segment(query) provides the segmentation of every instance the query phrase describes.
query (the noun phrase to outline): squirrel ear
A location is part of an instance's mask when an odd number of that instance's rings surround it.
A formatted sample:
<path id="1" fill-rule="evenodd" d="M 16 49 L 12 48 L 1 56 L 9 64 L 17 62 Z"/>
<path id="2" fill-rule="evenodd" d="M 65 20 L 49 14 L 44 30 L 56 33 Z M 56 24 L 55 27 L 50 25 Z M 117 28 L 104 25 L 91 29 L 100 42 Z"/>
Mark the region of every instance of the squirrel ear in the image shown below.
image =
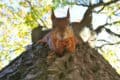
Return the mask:
<path id="1" fill-rule="evenodd" d="M 52 8 L 51 19 L 55 19 L 56 18 L 54 12 L 54 10 Z"/>
<path id="2" fill-rule="evenodd" d="M 67 18 L 71 18 L 70 17 L 69 7 L 67 13 Z"/>

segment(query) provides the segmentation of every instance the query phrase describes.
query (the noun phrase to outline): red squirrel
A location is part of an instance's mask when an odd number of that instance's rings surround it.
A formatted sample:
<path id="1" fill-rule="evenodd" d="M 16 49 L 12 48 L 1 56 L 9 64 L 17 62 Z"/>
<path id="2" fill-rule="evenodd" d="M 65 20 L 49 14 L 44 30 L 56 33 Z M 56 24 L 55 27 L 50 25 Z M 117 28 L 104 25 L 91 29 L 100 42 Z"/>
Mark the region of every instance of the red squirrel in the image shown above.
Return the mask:
<path id="1" fill-rule="evenodd" d="M 61 56 L 65 53 L 63 52 L 66 51 L 72 53 L 75 51 L 77 41 L 75 37 L 72 29 L 69 25 L 70 21 L 69 22 L 70 17 L 69 10 L 68 8 L 67 15 L 67 16 L 63 18 L 57 18 L 55 15 L 53 9 L 52 12 L 51 17 L 53 29 L 45 36 L 40 40 L 38 41 L 39 43 L 44 42 L 42 43 L 47 43 L 50 49 L 60 56 Z"/>

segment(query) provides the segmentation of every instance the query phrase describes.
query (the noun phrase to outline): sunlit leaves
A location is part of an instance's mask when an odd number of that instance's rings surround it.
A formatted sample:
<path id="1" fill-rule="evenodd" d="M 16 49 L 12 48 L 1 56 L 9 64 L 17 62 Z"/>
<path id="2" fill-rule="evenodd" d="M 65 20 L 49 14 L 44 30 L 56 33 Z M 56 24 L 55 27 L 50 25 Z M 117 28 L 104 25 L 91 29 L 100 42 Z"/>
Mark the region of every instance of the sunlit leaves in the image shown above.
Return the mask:
<path id="1" fill-rule="evenodd" d="M 74 2 L 71 0 L 72 1 L 68 0 L 53 0 L 54 5 L 53 3 L 52 7 L 55 8 L 60 6 L 61 7 L 68 5 L 72 5 L 76 3 Z"/>
<path id="2" fill-rule="evenodd" d="M 115 52 L 112 51 L 112 50 L 108 50 L 106 51 L 102 54 L 105 59 L 116 69 L 118 70 L 116 70 L 120 75 L 120 68 L 119 64 L 120 66 L 120 61 L 116 55 Z"/>
<path id="3" fill-rule="evenodd" d="M 32 6 L 30 11 L 26 17 L 25 18 L 25 23 L 33 28 L 37 26 L 39 22 L 38 21 L 38 20 L 41 21 L 44 15 L 47 13 L 51 10 L 51 5 L 47 5 L 42 7 L 40 7 L 36 5 L 37 6 Z"/>
<path id="4" fill-rule="evenodd" d="M 51 5 L 46 5 L 48 6 L 45 6 L 44 10 L 47 12 L 49 12 L 51 9 Z"/>
<path id="5" fill-rule="evenodd" d="M 4 5 L 0 3 L 0 7 L 1 9 Z"/>
<path id="6" fill-rule="evenodd" d="M 4 24 L 2 23 L 4 22 L 0 21 L 0 25 Z"/>
<path id="7" fill-rule="evenodd" d="M 1 64 L 0 68 L 1 70 L 4 66 L 3 65 L 3 63 L 0 59 L 0 66 Z"/>
<path id="8" fill-rule="evenodd" d="M 8 61 L 14 58 L 11 58 L 11 55 L 18 56 L 21 52 L 25 50 L 25 46 L 31 43 L 31 30 L 37 26 L 39 22 L 39 21 L 43 20 L 45 23 L 45 19 L 43 19 L 43 16 L 45 16 L 47 12 L 49 14 L 51 10 L 51 8 L 55 8 L 54 9 L 58 7 L 62 7 L 69 4 L 70 5 L 74 4 L 70 2 L 73 0 L 69 0 L 67 3 L 68 0 L 20 0 L 19 5 L 15 6 L 11 6 L 6 4 L 2 4 L 0 0 L 0 48 L 0 60 L 3 57 L 5 61 L 6 60 Z M 118 16 L 118 15 L 120 12 L 120 7 L 119 3 L 117 3 L 105 7 L 103 12 L 107 14 L 109 17 Z M 116 57 L 112 57 L 115 55 L 113 51 L 106 52 L 108 53 L 103 54 L 106 59 L 113 63 L 117 63 L 117 60 L 113 58 L 115 58 Z M 4 64 L 0 61 L 0 68 L 1 70 L 1 65 Z M 12 5 L 14 1 L 12 0 L 10 0 L 10 2 Z M 87 0 L 83 0 L 83 2 L 89 1 Z M 17 0 L 15 0 L 16 2 L 17 3 L 18 3 Z M 104 1 L 108 1 L 110 0 L 106 0 Z M 14 10 L 17 9 L 17 11 Z M 119 24 L 118 22 L 117 26 Z M 16 8 L 17 7 L 19 8 Z M 112 19 L 113 21 L 113 18 Z"/>
<path id="9" fill-rule="evenodd" d="M 115 16 L 115 13 L 120 10 L 120 3 L 114 3 L 116 4 L 112 4 L 108 6 L 105 6 L 105 10 L 109 17 L 110 16 Z"/>
<path id="10" fill-rule="evenodd" d="M 15 25 L 10 23 L 12 22 L 8 21 L 7 22 L 4 26 L 3 24 L 1 28 L 0 26 L 1 33 L 0 34 L 1 34 L 0 41 L 0 45 L 2 49 L 1 48 L 2 52 L 1 50 L 0 54 L 2 54 L 2 58 L 4 55 L 5 60 L 4 58 L 4 62 L 6 60 L 8 62 L 12 59 L 14 59 L 10 57 L 13 53 L 15 53 L 14 57 L 15 59 L 15 56 L 19 56 L 17 55 L 22 54 L 20 53 L 26 49 L 24 48 L 28 43 L 29 45 L 31 41 L 30 40 L 31 36 L 30 38 L 30 27 L 28 27 L 23 23 L 24 24 L 19 24 Z M 19 19 L 17 16 L 16 19 Z"/>
<path id="11" fill-rule="evenodd" d="M 26 2 L 20 2 L 19 4 L 24 7 L 28 7 L 30 5 Z"/>
<path id="12" fill-rule="evenodd" d="M 107 15 L 108 18 L 107 18 L 107 20 L 106 20 L 108 23 L 113 23 L 113 22 L 120 21 L 120 2 L 115 3 L 110 5 L 112 5 L 104 6 L 103 10 L 101 10 L 101 13 L 103 13 Z M 120 23 L 118 22 L 117 23 L 111 24 L 115 26 L 120 26 Z M 110 2 L 111 0 L 109 0 Z M 110 26 L 111 26 L 111 25 Z"/>
<path id="13" fill-rule="evenodd" d="M 29 27 L 30 25 L 32 29 L 33 28 L 37 26 L 37 24 L 38 24 L 36 20 L 34 20 L 34 16 L 33 18 L 32 14 L 28 13 L 28 14 L 25 18 L 25 22 Z"/>
<path id="14" fill-rule="evenodd" d="M 0 32 L 1 30 L 0 34 L 1 38 L 0 36 L 0 59 L 3 58 L 5 59 L 3 60 L 4 59 L 0 60 L 0 62 L 2 61 L 5 65 L 6 64 L 12 59 L 11 55 L 16 56 L 18 56 L 21 52 L 25 50 L 25 46 L 31 43 L 31 30 L 38 25 L 38 20 L 41 20 L 43 16 L 51 10 L 52 3 L 51 5 L 52 0 L 51 1 L 49 0 L 40 0 L 37 2 L 36 2 L 37 0 L 29 0 L 30 2 L 29 4 L 28 2 L 23 0 L 19 2 L 20 1 L 16 2 L 18 1 L 13 1 L 11 0 L 11 1 L 4 4 L 0 3 L 0 18 L 1 16 L 0 23 Z M 2 66 L 0 65 L 0 70 Z M 0 64 L 3 64 L 1 63 L 0 63 Z"/>

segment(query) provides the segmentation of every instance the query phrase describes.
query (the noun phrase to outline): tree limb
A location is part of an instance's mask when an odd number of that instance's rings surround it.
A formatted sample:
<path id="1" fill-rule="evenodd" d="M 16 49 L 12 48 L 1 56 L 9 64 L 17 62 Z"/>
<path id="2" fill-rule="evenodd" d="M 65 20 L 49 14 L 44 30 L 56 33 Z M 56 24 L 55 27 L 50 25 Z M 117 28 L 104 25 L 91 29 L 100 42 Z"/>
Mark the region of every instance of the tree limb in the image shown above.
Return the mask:
<path id="1" fill-rule="evenodd" d="M 28 6 L 32 7 L 32 5 L 30 1 L 28 0 L 24 0 L 30 5 Z"/>
<path id="2" fill-rule="evenodd" d="M 119 37 L 120 37 L 120 34 L 115 33 L 109 29 L 105 28 L 106 32 L 107 32 L 112 35 Z"/>
<path id="3" fill-rule="evenodd" d="M 87 18 L 87 16 L 88 16 L 93 12 L 91 11 L 97 7 L 101 6 L 107 6 L 113 3 L 115 3 L 119 1 L 120 0 L 113 0 L 115 1 L 111 1 L 104 3 L 92 4 L 94 5 L 90 4 L 89 6 L 84 4 L 78 4 L 80 5 L 88 7 L 88 8 L 84 15 L 83 19 Z M 103 8 L 104 8 L 105 7 L 103 7 Z"/>
<path id="4" fill-rule="evenodd" d="M 115 1 L 110 1 L 105 3 L 101 3 L 101 2 L 97 4 L 93 4 L 92 6 L 92 4 L 88 5 L 84 4 L 79 4 L 77 5 L 87 6 L 88 8 L 85 13 L 82 20 L 79 25 L 80 25 L 80 30 L 84 28 L 86 26 L 90 26 L 87 28 L 92 28 L 90 27 L 91 23 L 90 21 L 92 20 L 92 11 L 97 7 L 102 6 L 107 6 L 113 3 L 115 3 L 119 1 L 120 0 L 113 0 Z M 90 20 L 88 20 L 89 17 Z M 104 8 L 105 7 L 103 7 L 103 8 Z M 87 22 L 86 23 L 86 21 L 87 21 Z"/>
<path id="5" fill-rule="evenodd" d="M 96 48 L 101 48 L 107 45 L 115 45 L 120 44 L 120 41 L 112 43 L 113 42 L 107 42 L 109 41 L 101 40 L 109 43 L 102 44 L 101 46 L 96 46 Z"/>
<path id="6" fill-rule="evenodd" d="M 31 9 L 33 8 L 32 4 L 29 0 L 25 0 L 29 5 Z M 47 27 L 44 21 L 40 18 L 39 20 L 42 22 L 43 26 L 47 28 Z M 37 20 L 35 21 L 39 23 L 38 24 L 42 25 L 37 21 Z M 37 14 L 34 15 L 39 16 Z"/>
<path id="7" fill-rule="evenodd" d="M 96 41 L 102 41 L 105 42 L 110 43 L 112 42 L 102 39 Z"/>
<path id="8" fill-rule="evenodd" d="M 96 4 L 88 5 L 86 4 L 76 3 L 76 5 L 80 5 L 86 7 L 92 7 L 92 9 L 102 6 L 107 6 L 114 3 L 118 2 L 120 0 L 113 0 L 108 2 L 103 3 L 105 2 L 100 2 Z"/>
<path id="9" fill-rule="evenodd" d="M 98 7 L 103 6 L 107 6 L 114 3 L 118 2 L 120 0 L 111 0 L 111 1 L 104 3 L 93 4 L 93 5 L 91 6 L 93 10 L 95 8 Z"/>
<path id="10" fill-rule="evenodd" d="M 104 5 L 100 10 L 96 11 L 92 11 L 98 14 L 99 13 L 106 7 Z"/>
<path id="11" fill-rule="evenodd" d="M 102 25 L 99 26 L 95 31 L 97 34 L 100 33 L 102 29 L 103 29 L 107 30 L 105 31 L 112 35 L 119 37 L 120 37 L 120 34 L 118 34 L 105 27 L 105 26 L 115 24 L 120 23 L 120 20 L 116 21 L 115 21 L 111 23 L 106 23 Z"/>

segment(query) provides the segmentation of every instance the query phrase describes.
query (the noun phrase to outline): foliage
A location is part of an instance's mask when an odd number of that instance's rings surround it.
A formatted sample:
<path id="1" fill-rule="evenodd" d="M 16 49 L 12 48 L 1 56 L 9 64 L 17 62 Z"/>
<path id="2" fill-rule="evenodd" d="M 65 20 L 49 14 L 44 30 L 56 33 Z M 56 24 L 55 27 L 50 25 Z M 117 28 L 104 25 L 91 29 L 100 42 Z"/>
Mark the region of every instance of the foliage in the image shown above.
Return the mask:
<path id="1" fill-rule="evenodd" d="M 5 0 L 3 1 L 4 0 L 0 1 L 0 36 L 0 64 L 0 69 L 5 65 L 10 61 L 17 56 L 23 51 L 25 50 L 25 46 L 29 44 L 31 44 L 31 30 L 36 27 L 37 27 L 38 24 L 40 24 L 44 26 L 49 26 L 50 24 L 50 17 L 46 18 L 43 17 L 48 13 L 49 14 L 52 8 L 54 9 L 58 7 L 62 7 L 67 5 L 71 6 L 75 4 L 79 4 L 82 3 L 87 4 L 88 7 L 88 2 L 92 1 L 90 0 L 76 0 L 76 2 L 71 0 L 35 0 Z M 104 13 L 108 15 L 109 21 L 115 21 L 114 17 L 119 17 L 120 15 L 120 3 L 117 3 L 103 7 L 103 10 L 99 13 Z M 115 54 L 114 53 L 114 52 L 109 50 L 108 52 L 103 54 L 103 55 L 109 62 Z M 118 24 L 112 24 L 115 25 L 120 25 L 120 23 L 116 23 Z M 114 60 L 113 63 L 116 63 L 116 60 Z M 106 1 L 110 1 L 112 0 L 108 0 Z M 96 0 L 98 1 L 100 0 Z M 6 61 L 7 63 L 5 63 Z M 119 18 L 118 19 L 119 21 Z"/>

